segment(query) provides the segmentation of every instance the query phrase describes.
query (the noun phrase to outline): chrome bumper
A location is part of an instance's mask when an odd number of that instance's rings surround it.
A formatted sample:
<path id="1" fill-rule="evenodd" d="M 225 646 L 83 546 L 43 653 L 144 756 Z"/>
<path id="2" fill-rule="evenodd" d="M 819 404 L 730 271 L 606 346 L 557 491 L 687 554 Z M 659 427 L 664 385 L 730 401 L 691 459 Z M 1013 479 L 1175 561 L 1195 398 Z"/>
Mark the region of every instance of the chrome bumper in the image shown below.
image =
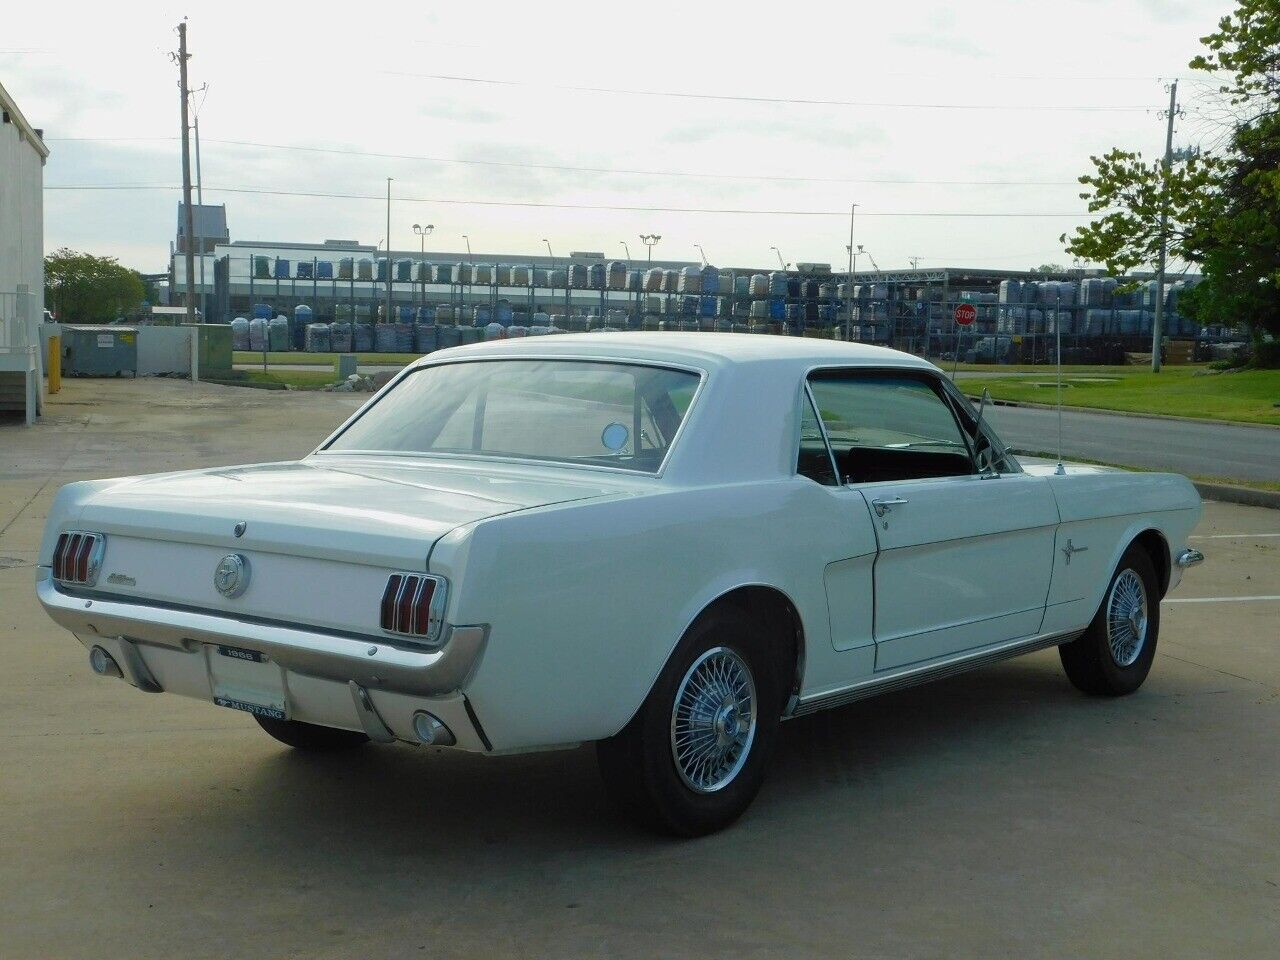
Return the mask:
<path id="1" fill-rule="evenodd" d="M 1176 566 L 1182 569 L 1186 569 L 1192 566 L 1198 565 L 1204 561 L 1205 557 L 1201 551 L 1191 548 L 1187 548 L 1178 553 L 1174 561 Z"/>
<path id="2" fill-rule="evenodd" d="M 487 630 L 480 626 L 450 627 L 441 646 L 433 651 L 406 650 L 377 640 L 342 637 L 300 629 L 242 621 L 220 616 L 126 602 L 72 596 L 58 589 L 46 568 L 40 570 L 36 595 L 51 618 L 87 643 L 123 638 L 134 643 L 191 652 L 203 644 L 220 644 L 250 648 L 265 654 L 290 672 L 345 684 L 352 681 L 369 689 L 422 697 L 440 697 L 460 690 L 475 669 L 484 648 Z M 132 684 L 143 690 L 159 688 L 144 665 L 127 652 L 131 644 L 122 651 L 122 667 Z M 122 650 L 122 645 L 110 644 L 112 654 Z"/>

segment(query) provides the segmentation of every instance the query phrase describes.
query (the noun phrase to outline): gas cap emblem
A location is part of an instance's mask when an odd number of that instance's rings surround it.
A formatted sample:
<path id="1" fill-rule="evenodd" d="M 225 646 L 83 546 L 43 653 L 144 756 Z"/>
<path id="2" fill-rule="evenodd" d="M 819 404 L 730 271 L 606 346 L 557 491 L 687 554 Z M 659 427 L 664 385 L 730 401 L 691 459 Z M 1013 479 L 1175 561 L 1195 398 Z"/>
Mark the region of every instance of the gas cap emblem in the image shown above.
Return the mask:
<path id="1" fill-rule="evenodd" d="M 213 578 L 215 587 L 221 595 L 229 599 L 237 598 L 245 592 L 249 583 L 250 573 L 248 561 L 243 555 L 234 554 L 223 557 L 215 569 Z"/>

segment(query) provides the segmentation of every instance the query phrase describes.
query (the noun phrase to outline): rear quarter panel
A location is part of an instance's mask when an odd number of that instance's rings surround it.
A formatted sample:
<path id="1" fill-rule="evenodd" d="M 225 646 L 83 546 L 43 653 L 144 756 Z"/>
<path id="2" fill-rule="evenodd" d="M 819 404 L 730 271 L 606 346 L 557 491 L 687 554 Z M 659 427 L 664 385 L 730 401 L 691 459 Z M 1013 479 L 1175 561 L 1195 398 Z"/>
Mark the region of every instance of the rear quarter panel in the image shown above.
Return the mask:
<path id="1" fill-rule="evenodd" d="M 489 623 L 490 633 L 483 660 L 465 691 L 496 750 L 596 740 L 613 735 L 633 717 L 687 626 L 716 598 L 742 585 L 770 585 L 789 597 L 803 623 L 808 674 L 835 671 L 823 575 L 826 563 L 842 558 L 855 538 L 851 523 L 831 509 L 830 492 L 801 477 L 745 484 L 668 490 L 656 485 L 653 493 L 539 509 L 482 521 L 443 538 L 430 556 L 430 570 L 448 576 L 455 591 L 449 614 L 452 623 Z"/>
<path id="2" fill-rule="evenodd" d="M 1050 476 L 1050 484 L 1058 504 L 1061 520 L 1056 536 L 1053 574 L 1042 632 L 1084 628 L 1098 610 L 1115 567 L 1130 544 L 1145 531 L 1156 530 L 1164 540 L 1171 556 L 1187 545 L 1188 538 L 1198 522 L 1202 511 L 1200 496 L 1189 480 L 1179 475 L 1094 470 L 1072 467 L 1065 476 Z M 1069 539 L 1075 549 L 1068 563 L 1064 550 Z"/>

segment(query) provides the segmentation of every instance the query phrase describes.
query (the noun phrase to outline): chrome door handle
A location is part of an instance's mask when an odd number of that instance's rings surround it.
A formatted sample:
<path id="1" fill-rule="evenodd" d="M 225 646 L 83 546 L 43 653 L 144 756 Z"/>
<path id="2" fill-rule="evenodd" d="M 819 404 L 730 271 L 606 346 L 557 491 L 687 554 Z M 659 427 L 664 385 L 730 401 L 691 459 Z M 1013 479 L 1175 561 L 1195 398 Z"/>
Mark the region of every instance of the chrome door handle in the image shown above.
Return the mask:
<path id="1" fill-rule="evenodd" d="M 882 517 L 895 506 L 908 504 L 909 500 L 903 498 L 895 497 L 891 499 L 875 499 L 871 500 L 871 505 L 878 517 Z"/>

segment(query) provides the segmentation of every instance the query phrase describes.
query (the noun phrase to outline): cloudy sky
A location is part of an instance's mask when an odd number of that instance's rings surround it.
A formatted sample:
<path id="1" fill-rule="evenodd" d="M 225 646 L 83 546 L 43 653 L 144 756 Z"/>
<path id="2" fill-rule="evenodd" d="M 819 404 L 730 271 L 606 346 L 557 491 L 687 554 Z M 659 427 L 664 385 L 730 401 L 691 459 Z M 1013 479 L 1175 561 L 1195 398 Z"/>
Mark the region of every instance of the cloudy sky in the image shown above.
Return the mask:
<path id="1" fill-rule="evenodd" d="M 1163 147 L 1162 103 L 1167 78 L 1184 77 L 1200 38 L 1231 8 L 1230 0 L 1065 0 L 1042 2 L 809 3 L 800 8 L 735 3 L 486 3 L 274 4 L 223 2 L 196 7 L 133 0 L 124 6 L 70 2 L 11 5 L 0 38 L 0 80 L 51 144 L 45 179 L 46 244 L 110 254 L 145 272 L 165 269 L 180 191 L 175 24 L 189 16 L 192 86 L 209 85 L 199 96 L 205 202 L 225 202 L 233 239 L 308 241 L 349 237 L 373 244 L 385 237 L 385 177 L 394 177 L 392 247 L 417 248 L 412 223 L 434 223 L 433 248 L 503 252 L 586 250 L 641 256 L 640 233 L 661 233 L 660 257 L 695 260 L 700 243 L 713 264 L 766 265 L 777 246 L 787 261 L 845 262 L 849 205 L 857 202 L 856 238 L 882 266 L 978 265 L 1013 269 L 1066 260 L 1057 237 L 1085 219 L 1075 180 L 1092 155 L 1119 144 L 1155 156 Z M 1188 82 L 1179 142 L 1194 142 L 1196 84 Z"/>

